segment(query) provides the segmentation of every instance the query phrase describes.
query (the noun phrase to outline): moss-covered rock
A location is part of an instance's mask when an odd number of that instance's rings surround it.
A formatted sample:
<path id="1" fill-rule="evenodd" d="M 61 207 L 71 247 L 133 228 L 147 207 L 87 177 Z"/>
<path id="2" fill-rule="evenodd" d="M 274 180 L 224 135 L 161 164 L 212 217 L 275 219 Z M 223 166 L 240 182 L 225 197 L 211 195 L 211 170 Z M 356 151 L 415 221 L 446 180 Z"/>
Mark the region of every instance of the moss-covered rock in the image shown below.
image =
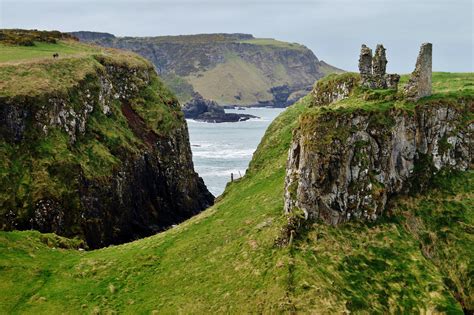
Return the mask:
<path id="1" fill-rule="evenodd" d="M 58 65 L 49 61 L 28 62 L 17 65 L 0 65 L 0 74 L 13 71 L 10 81 L 2 87 L 0 97 L 0 220 L 1 229 L 35 229 L 67 236 L 77 236 L 85 239 L 92 248 L 123 242 L 155 233 L 182 221 L 212 204 L 213 198 L 198 175 L 194 172 L 186 124 L 177 99 L 162 85 L 151 64 L 139 57 L 117 51 L 108 51 L 59 61 L 64 67 L 62 72 L 50 71 Z M 36 69 L 23 77 L 28 83 L 21 88 L 14 87 L 17 74 L 28 67 Z M 48 80 L 47 89 L 32 93 L 35 80 Z M 84 67 L 69 66 L 76 63 L 83 64 Z M 62 84 L 53 85 L 52 80 Z"/>
<path id="2" fill-rule="evenodd" d="M 301 116 L 299 126 L 294 134 L 287 167 L 285 202 L 286 212 L 291 212 L 293 208 L 304 210 L 306 218 L 319 219 L 331 224 L 337 224 L 351 219 L 374 220 L 382 214 L 391 196 L 425 188 L 436 173 L 442 170 L 467 170 L 473 165 L 473 124 L 471 119 L 474 97 L 453 99 L 449 97 L 429 100 L 417 103 L 407 103 L 397 97 L 387 98 L 389 94 L 372 91 L 368 94 L 362 90 L 349 97 L 356 78 L 349 73 L 316 83 L 313 93 L 313 105 L 326 106 L 317 108 Z M 345 107 L 336 102 L 344 99 Z"/>
<path id="3" fill-rule="evenodd" d="M 313 98 L 312 106 L 323 106 L 347 98 L 355 88 L 359 86 L 360 75 L 353 73 L 344 73 L 346 74 L 337 75 L 333 74 L 321 80 L 317 81 L 311 93 Z"/>

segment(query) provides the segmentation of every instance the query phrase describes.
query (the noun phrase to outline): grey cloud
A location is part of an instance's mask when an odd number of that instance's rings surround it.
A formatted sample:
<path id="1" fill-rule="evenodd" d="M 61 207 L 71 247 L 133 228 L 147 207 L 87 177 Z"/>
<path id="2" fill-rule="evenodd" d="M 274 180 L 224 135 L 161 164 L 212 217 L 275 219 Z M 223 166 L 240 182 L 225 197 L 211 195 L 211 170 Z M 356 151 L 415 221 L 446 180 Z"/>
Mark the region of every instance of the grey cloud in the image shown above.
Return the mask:
<path id="1" fill-rule="evenodd" d="M 347 70 L 356 70 L 358 53 L 361 42 L 373 46 L 380 42 L 386 46 L 389 60 L 388 71 L 404 73 L 412 71 L 420 43 L 429 41 L 434 43 L 434 69 L 440 71 L 473 71 L 473 17 L 471 0 L 359 0 L 273 1 L 199 0 L 157 1 L 150 0 L 134 1 L 128 0 L 110 1 L 44 0 L 0 0 L 0 27 L 13 28 L 59 29 L 63 31 L 84 30 L 106 31 L 121 36 L 143 36 L 227 32 L 240 32 L 251 33 L 259 37 L 270 37 L 303 44 L 312 49 L 319 58 Z"/>

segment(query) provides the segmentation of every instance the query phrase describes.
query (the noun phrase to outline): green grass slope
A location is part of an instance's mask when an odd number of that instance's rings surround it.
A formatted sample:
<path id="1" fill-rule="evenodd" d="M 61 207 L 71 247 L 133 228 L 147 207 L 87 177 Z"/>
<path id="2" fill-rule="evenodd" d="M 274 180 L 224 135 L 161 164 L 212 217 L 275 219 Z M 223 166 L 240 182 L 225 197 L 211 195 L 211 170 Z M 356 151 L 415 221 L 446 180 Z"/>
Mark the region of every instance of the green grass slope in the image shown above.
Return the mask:
<path id="1" fill-rule="evenodd" d="M 293 129 L 297 126 L 299 116 L 307 111 L 312 98 L 308 96 L 284 112 L 272 123 L 255 153 L 247 175 L 229 185 L 216 205 L 182 224 L 163 233 L 131 243 L 88 252 L 74 249 L 75 242 L 33 232 L 0 232 L 0 313 L 106 313 L 110 312 L 137 313 L 188 313 L 297 312 L 340 313 L 346 311 L 361 313 L 410 313 L 439 312 L 461 314 L 463 308 L 473 310 L 472 274 L 474 257 L 471 249 L 473 242 L 473 190 L 474 172 L 439 176 L 430 190 L 395 200 L 389 216 L 373 224 L 352 223 L 338 227 L 316 224 L 300 235 L 289 246 L 279 247 L 275 243 L 287 221 L 282 212 L 285 166 Z M 458 93 L 473 96 L 472 85 L 474 74 L 434 74 L 435 93 L 454 95 Z M 359 99 L 353 98 L 354 106 L 371 111 L 375 107 L 359 105 Z"/>

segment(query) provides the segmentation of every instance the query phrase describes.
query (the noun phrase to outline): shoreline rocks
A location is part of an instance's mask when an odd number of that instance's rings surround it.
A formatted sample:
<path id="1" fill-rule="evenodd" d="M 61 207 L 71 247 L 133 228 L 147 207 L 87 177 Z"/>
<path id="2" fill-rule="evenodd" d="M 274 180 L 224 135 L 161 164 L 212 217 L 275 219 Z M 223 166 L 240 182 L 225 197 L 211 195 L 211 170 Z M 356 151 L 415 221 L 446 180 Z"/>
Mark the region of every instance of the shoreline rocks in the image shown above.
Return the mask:
<path id="1" fill-rule="evenodd" d="M 200 121 L 212 123 L 235 122 L 244 121 L 248 120 L 252 118 L 260 118 L 253 115 L 248 114 L 226 113 L 225 110 L 214 101 L 204 99 L 199 93 L 195 93 L 192 100 L 188 102 L 183 106 L 182 111 L 184 112 L 185 118 Z"/>

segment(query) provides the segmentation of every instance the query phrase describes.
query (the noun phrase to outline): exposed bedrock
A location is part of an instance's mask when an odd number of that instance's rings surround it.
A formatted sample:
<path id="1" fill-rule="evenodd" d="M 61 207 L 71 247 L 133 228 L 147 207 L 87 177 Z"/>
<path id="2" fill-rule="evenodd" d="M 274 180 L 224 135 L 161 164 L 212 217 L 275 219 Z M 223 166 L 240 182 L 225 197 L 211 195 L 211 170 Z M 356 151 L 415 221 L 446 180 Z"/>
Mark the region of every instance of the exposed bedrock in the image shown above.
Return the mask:
<path id="1" fill-rule="evenodd" d="M 428 104 L 420 104 L 411 112 L 398 109 L 392 109 L 388 111 L 368 111 L 358 110 L 352 113 L 331 111 L 315 116 L 307 115 L 302 117 L 299 128 L 295 131 L 288 158 L 285 185 L 285 209 L 287 213 L 302 211 L 305 217 L 313 220 L 320 219 L 329 224 L 337 224 L 354 219 L 371 221 L 377 219 L 383 212 L 391 196 L 424 187 L 435 173 L 444 170 L 465 170 L 472 167 L 474 154 L 473 149 L 473 138 L 474 124 L 464 119 L 473 108 L 474 102 L 461 100 L 456 104 L 447 101 Z"/>

